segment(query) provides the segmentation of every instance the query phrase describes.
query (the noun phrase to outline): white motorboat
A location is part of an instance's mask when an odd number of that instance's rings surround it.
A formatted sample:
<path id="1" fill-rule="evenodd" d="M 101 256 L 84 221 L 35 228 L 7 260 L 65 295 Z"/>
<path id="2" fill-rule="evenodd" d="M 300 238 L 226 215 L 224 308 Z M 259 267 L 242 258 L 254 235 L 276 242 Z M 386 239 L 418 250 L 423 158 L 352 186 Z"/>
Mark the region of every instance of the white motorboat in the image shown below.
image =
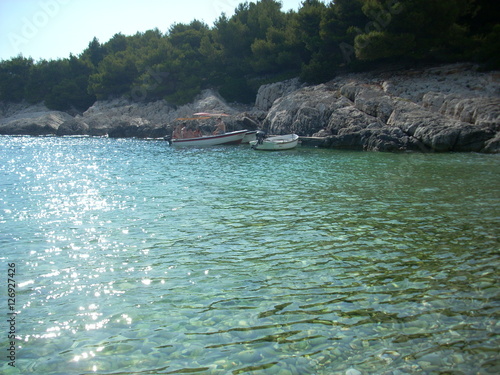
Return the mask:
<path id="1" fill-rule="evenodd" d="M 256 130 L 254 131 L 247 131 L 247 132 L 244 137 L 241 143 L 244 144 L 248 144 L 252 141 L 256 140 L 257 131 Z"/>
<path id="2" fill-rule="evenodd" d="M 241 143 L 245 134 L 249 131 L 245 130 L 240 130 L 221 134 L 205 136 L 193 138 L 176 138 L 168 140 L 173 146 L 178 147 L 182 147 L 195 146 L 200 147 L 220 145 L 236 145 Z"/>
<path id="3" fill-rule="evenodd" d="M 290 134 L 286 135 L 282 135 L 269 137 L 263 139 L 258 137 L 258 139 L 250 142 L 251 147 L 256 150 L 276 151 L 281 150 L 287 150 L 295 148 L 298 145 L 299 137 L 297 134 Z"/>

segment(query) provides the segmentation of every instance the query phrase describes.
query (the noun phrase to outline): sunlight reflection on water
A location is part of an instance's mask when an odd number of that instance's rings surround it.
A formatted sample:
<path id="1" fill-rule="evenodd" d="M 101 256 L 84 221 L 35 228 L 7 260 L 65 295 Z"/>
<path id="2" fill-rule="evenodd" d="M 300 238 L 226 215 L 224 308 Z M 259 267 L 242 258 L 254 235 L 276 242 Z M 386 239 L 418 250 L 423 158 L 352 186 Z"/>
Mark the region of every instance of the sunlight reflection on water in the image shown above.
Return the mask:
<path id="1" fill-rule="evenodd" d="M 302 148 L 289 152 L 268 154 L 255 152 L 243 146 L 197 150 L 173 150 L 160 141 L 60 138 L 1 137 L 0 221 L 2 225 L 3 264 L 14 261 L 20 266 L 17 284 L 19 299 L 19 367 L 23 373 L 66 374 L 97 373 L 105 374 L 170 373 L 194 372 L 212 374 L 237 373 L 345 374 L 350 368 L 366 373 L 431 373 L 441 371 L 497 373 L 496 350 L 498 346 L 498 283 L 499 165 L 497 156 L 466 154 L 430 155 L 337 152 Z M 1 372 L 17 374 L 2 364 Z"/>

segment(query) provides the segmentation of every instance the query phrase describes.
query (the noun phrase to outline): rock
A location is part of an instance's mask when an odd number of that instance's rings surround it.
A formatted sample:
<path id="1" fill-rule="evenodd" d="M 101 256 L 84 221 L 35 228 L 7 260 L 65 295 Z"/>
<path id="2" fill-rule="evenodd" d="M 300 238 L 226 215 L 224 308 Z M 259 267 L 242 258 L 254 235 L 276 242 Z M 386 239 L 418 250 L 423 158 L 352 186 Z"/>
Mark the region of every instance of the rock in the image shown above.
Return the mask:
<path id="1" fill-rule="evenodd" d="M 393 152 L 413 150 L 421 150 L 422 147 L 420 142 L 414 138 L 408 136 L 398 128 L 389 129 L 385 128 L 374 130 L 363 146 L 366 151 L 380 151 Z"/>
<path id="2" fill-rule="evenodd" d="M 460 127 L 460 131 L 455 145 L 453 148 L 453 151 L 462 152 L 484 152 L 487 146 L 487 142 L 495 138 L 495 137 L 498 132 L 491 126 L 485 125 L 481 126 L 469 125 L 467 124 Z"/>
<path id="3" fill-rule="evenodd" d="M 371 129 L 347 128 L 341 130 L 338 135 L 330 136 L 325 143 L 327 147 L 349 149 L 369 151 L 383 151 L 392 152 L 412 150 L 419 150 L 421 146 L 417 140 L 411 137 L 406 136 L 400 129 L 374 128 Z"/>
<path id="4" fill-rule="evenodd" d="M 194 118 L 193 113 L 202 112 L 237 114 L 236 110 L 230 106 L 213 90 L 206 90 L 198 96 L 194 102 L 177 108 L 172 107 L 164 100 L 153 102 L 134 102 L 124 99 L 118 99 L 110 101 L 97 102 L 85 112 L 80 120 L 89 125 L 88 134 L 97 136 L 106 135 L 118 138 L 127 137 L 150 138 L 157 138 L 171 134 L 173 126 L 180 121 L 189 122 L 188 118 Z M 238 128 L 244 124 L 256 126 L 255 121 L 245 115 L 232 117 L 225 121 L 228 129 Z M 204 120 L 203 124 L 213 125 L 213 120 Z M 191 120 L 196 123 L 200 120 Z"/>
<path id="5" fill-rule="evenodd" d="M 265 85 L 262 85 L 259 89 L 256 97 L 255 106 L 258 110 L 268 111 L 272 106 L 275 100 L 297 90 L 302 86 L 298 78 L 289 80 Z"/>
<path id="6" fill-rule="evenodd" d="M 450 94 L 446 95 L 441 93 L 429 92 L 423 96 L 423 106 L 429 109 L 449 117 L 473 124 L 480 125 L 492 125 L 500 123 L 500 98 L 494 97 L 478 97 L 472 98 L 454 94 Z"/>
<path id="7" fill-rule="evenodd" d="M 457 140 L 459 133 L 459 124 L 455 121 L 448 119 L 426 110 L 414 103 L 400 102 L 396 107 L 390 118 L 388 119 L 387 126 L 396 127 L 403 131 L 408 137 L 413 137 L 429 150 L 438 151 L 451 151 Z"/>
<path id="8" fill-rule="evenodd" d="M 218 93 L 213 90 L 204 90 L 195 100 L 192 106 L 191 105 L 183 106 L 188 108 L 192 107 L 192 112 L 189 113 L 189 116 L 196 112 L 208 112 L 219 113 L 234 114 L 234 109 L 226 103 L 226 102 Z"/>
<path id="9" fill-rule="evenodd" d="M 363 374 L 358 370 L 353 368 L 349 368 L 351 369 L 346 370 L 346 375 L 359 375 Z"/>
<path id="10" fill-rule="evenodd" d="M 352 84 L 346 84 L 336 90 L 330 86 L 322 85 L 302 89 L 276 101 L 265 120 L 266 130 L 271 133 L 296 132 L 304 136 L 327 136 L 324 144 L 330 147 L 363 150 L 396 151 L 411 149 L 418 149 L 418 142 L 400 129 L 387 127 L 384 121 L 388 119 L 394 110 L 394 100 L 386 95 L 379 89 L 377 90 L 367 86 Z"/>
<path id="11" fill-rule="evenodd" d="M 500 93 L 498 80 L 494 74 L 477 73 L 469 65 L 451 65 L 434 69 L 392 72 L 390 77 L 372 75 L 368 73 L 354 74 L 338 77 L 327 84 L 302 88 L 275 101 L 264 122 L 267 131 L 276 134 L 295 132 L 302 136 L 325 137 L 324 145 L 337 148 L 349 148 L 363 150 L 396 151 L 410 150 L 444 152 L 450 151 L 465 152 L 498 152 L 498 141 L 500 129 Z"/>
<path id="12" fill-rule="evenodd" d="M 431 91 L 425 94 L 424 94 L 422 103 L 424 108 L 428 109 L 432 111 L 439 111 L 443 105 L 445 101 L 446 95 L 442 93 Z"/>
<path id="13" fill-rule="evenodd" d="M 60 136 L 77 135 L 88 135 L 90 126 L 80 119 L 72 118 L 65 121 L 61 124 L 57 130 L 56 135 Z"/>
<path id="14" fill-rule="evenodd" d="M 242 128 L 245 129 L 252 130 L 256 130 L 259 128 L 259 124 L 258 121 L 252 118 L 245 116 L 244 116 L 241 121 L 242 121 Z"/>
<path id="15" fill-rule="evenodd" d="M 330 130 L 332 134 L 338 134 L 340 130 L 345 129 L 350 129 L 365 128 L 368 126 L 378 122 L 376 118 L 365 113 L 358 109 L 353 106 L 348 106 L 346 107 L 341 107 L 334 111 L 333 111 L 326 125 L 326 129 Z"/>
<path id="16" fill-rule="evenodd" d="M 426 125 L 418 127 L 414 134 L 414 137 L 431 150 L 434 151 L 441 152 L 454 151 L 454 146 L 456 145 L 460 130 L 459 128 L 451 125 L 435 126 L 424 126 Z"/>
<path id="17" fill-rule="evenodd" d="M 440 93 L 444 95 L 452 94 L 464 97 L 476 97 L 480 96 L 489 97 L 499 97 L 500 91 L 497 78 L 494 73 L 482 73 L 477 71 L 475 66 L 468 64 L 449 64 L 425 69 L 414 69 L 398 71 L 390 71 L 377 77 L 366 75 L 362 76 L 365 81 L 371 81 L 382 82 L 381 85 L 385 93 L 391 96 L 398 97 L 409 100 L 416 103 L 421 103 L 425 94 L 431 92 Z"/>
<path id="18" fill-rule="evenodd" d="M 328 83 L 314 86 L 306 86 L 296 79 L 261 86 L 253 108 L 234 103 L 230 105 L 214 90 L 204 90 L 192 103 L 175 108 L 163 100 L 152 102 L 133 102 L 124 98 L 97 102 L 80 116 L 73 117 L 66 113 L 49 110 L 42 104 L 32 106 L 26 103 L 10 104 L 0 103 L 0 134 L 61 135 L 90 135 L 95 136 L 156 138 L 171 134 L 173 127 L 181 121 L 203 126 L 206 131 L 211 131 L 215 122 L 213 118 L 202 120 L 189 120 L 197 112 L 225 113 L 231 115 L 224 118 L 227 130 L 263 128 L 268 134 L 281 134 L 294 133 L 310 139 L 313 144 L 328 147 L 381 151 L 403 151 L 408 150 L 444 152 L 450 151 L 500 153 L 500 86 L 498 73 L 480 73 L 471 64 L 453 64 L 430 68 L 340 75 Z"/>
<path id="19" fill-rule="evenodd" d="M 500 133 L 496 133 L 498 134 L 493 138 L 484 143 L 486 144 L 485 145 L 481 152 L 488 153 L 500 153 Z"/>
<path id="20" fill-rule="evenodd" d="M 273 106 L 264 120 L 264 128 L 268 133 L 273 134 L 296 133 L 300 135 L 311 135 L 319 131 L 324 128 L 334 110 L 340 106 L 344 106 L 344 103 L 337 104 L 337 100 L 340 96 L 337 90 L 331 90 L 327 85 L 317 85 L 319 86 L 308 87 L 300 89 L 275 101 Z"/>
<path id="21" fill-rule="evenodd" d="M 385 122 L 390 116 L 393 110 L 393 101 L 391 97 L 385 94 L 385 92 L 380 88 L 376 86 L 363 86 L 358 84 L 350 83 L 340 88 L 340 93 L 354 103 L 354 106 L 361 111 L 371 116 L 379 118 Z"/>
<path id="22" fill-rule="evenodd" d="M 166 126 L 157 126 L 153 125 L 148 121 L 141 118 L 133 118 L 125 116 L 122 116 L 119 121 L 114 124 L 108 131 L 108 136 L 114 138 L 130 138 L 134 137 L 139 138 L 157 138 L 164 137 L 168 131 Z"/>
<path id="23" fill-rule="evenodd" d="M 96 136 L 108 135 L 111 137 L 141 137 L 141 138 L 165 136 L 167 133 L 166 126 L 168 122 L 172 120 L 172 107 L 168 105 L 165 101 L 160 101 L 148 103 L 140 103 L 119 99 L 114 101 L 102 102 L 97 102 L 84 113 L 80 121 L 89 125 L 88 134 Z M 158 130 L 163 128 L 163 131 Z"/>
<path id="24" fill-rule="evenodd" d="M 60 125 L 66 121 L 72 119 L 72 117 L 64 112 L 52 111 L 41 105 L 30 107 L 19 107 L 14 105 L 14 109 L 4 109 L 3 113 L 7 113 L 7 117 L 0 118 L 0 134 L 9 135 L 55 135 Z"/>
<path id="25" fill-rule="evenodd" d="M 359 132 L 350 132 L 345 132 L 347 133 L 332 136 L 327 139 L 325 146 L 329 148 L 346 149 L 359 150 L 363 150 L 363 135 Z"/>

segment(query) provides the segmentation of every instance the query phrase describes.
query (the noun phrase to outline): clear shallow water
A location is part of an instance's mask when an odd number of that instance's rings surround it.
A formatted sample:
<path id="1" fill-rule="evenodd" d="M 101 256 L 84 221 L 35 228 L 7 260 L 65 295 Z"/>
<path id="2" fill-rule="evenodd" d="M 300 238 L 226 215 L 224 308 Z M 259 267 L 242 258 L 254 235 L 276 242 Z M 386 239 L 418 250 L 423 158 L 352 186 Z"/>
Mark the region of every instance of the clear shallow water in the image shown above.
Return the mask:
<path id="1" fill-rule="evenodd" d="M 159 141 L 64 138 L 0 137 L 0 259 L 6 280 L 8 263 L 15 262 L 17 274 L 16 323 L 17 342 L 16 369 L 0 360 L 0 372 L 8 374 L 182 374 L 347 374 L 499 374 L 499 299 L 500 156 L 470 154 L 423 155 L 341 152 L 303 148 L 281 153 L 258 153 L 245 146 L 176 150 Z M 1 294 L 0 345 L 7 352 L 7 286 L 5 281 Z"/>

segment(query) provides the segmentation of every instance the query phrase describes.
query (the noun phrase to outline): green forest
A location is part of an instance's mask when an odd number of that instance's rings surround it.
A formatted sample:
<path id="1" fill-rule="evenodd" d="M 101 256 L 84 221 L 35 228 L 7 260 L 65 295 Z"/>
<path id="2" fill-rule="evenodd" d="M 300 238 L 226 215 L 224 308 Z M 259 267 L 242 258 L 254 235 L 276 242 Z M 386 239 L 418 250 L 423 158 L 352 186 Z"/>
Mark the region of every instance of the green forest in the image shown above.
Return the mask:
<path id="1" fill-rule="evenodd" d="M 96 101 L 124 96 L 137 101 L 150 101 L 164 99 L 175 105 L 187 104 L 203 89 L 214 88 L 229 102 L 253 103 L 259 85 L 295 77 L 309 83 L 318 83 L 328 81 L 340 73 L 351 71 L 366 71 L 390 64 L 445 63 L 467 61 L 477 63 L 485 70 L 500 68 L 500 2 L 488 0 L 335 0 L 330 2 L 315 0 L 304 0 L 298 11 L 283 12 L 280 1 L 272 0 L 240 3 L 231 17 L 221 14 L 211 27 L 195 19 L 189 24 L 176 23 L 165 33 L 155 29 L 129 36 L 117 33 L 109 41 L 102 43 L 95 37 L 78 56 L 72 55 L 64 59 L 35 61 L 31 58 L 20 56 L 0 61 L 0 101 L 38 103 L 43 101 L 50 109 L 84 111 Z"/>

